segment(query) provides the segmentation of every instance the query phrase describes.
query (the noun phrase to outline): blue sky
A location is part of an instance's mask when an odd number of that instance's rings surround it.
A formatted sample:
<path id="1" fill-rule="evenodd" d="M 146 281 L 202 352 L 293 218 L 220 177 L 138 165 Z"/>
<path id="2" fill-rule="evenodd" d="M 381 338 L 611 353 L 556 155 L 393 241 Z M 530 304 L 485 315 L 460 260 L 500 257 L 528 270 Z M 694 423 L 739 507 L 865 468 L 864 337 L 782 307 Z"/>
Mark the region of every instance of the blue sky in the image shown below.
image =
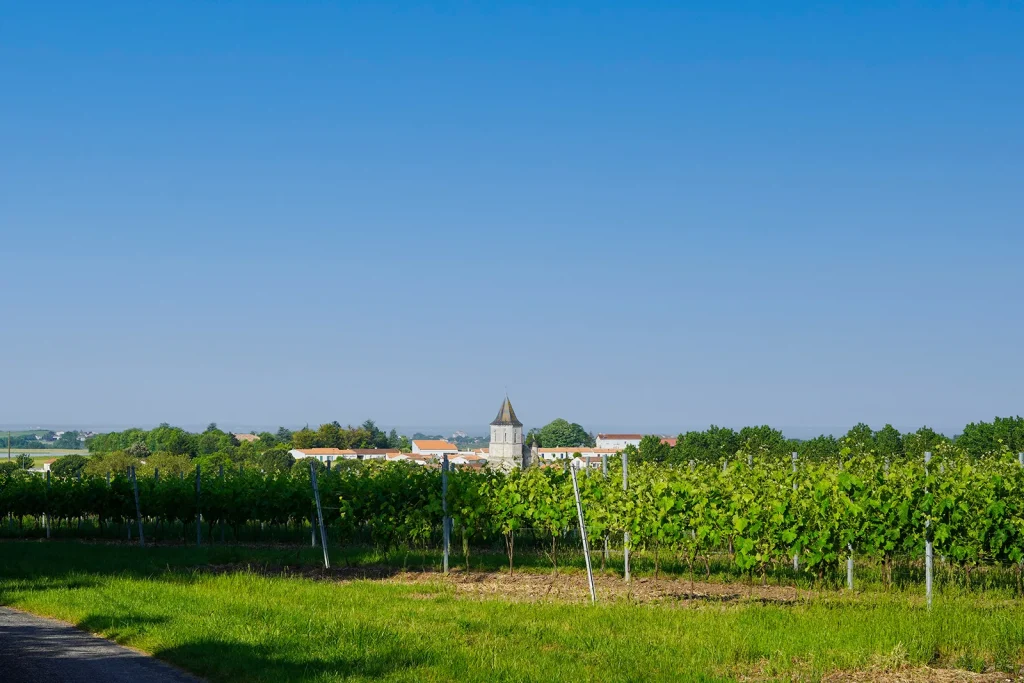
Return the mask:
<path id="1" fill-rule="evenodd" d="M 255 426 L 374 419 L 386 425 L 485 427 L 507 389 L 522 420 L 535 426 L 560 415 L 594 429 L 678 431 L 710 424 L 772 423 L 797 436 L 845 428 L 858 421 L 954 431 L 968 421 L 1022 412 L 1024 314 L 1021 306 L 1024 205 L 1024 9 L 1018 3 L 434 3 L 247 2 L 0 3 L 0 251 L 3 255 L 0 424 L 174 424 Z"/>

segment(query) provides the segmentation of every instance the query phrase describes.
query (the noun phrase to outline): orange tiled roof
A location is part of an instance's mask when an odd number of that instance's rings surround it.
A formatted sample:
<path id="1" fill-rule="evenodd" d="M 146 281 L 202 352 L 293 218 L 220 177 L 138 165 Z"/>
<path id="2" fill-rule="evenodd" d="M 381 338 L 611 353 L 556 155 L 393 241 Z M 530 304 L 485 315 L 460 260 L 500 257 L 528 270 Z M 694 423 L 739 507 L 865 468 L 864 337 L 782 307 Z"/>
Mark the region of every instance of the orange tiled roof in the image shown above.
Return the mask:
<path id="1" fill-rule="evenodd" d="M 412 442 L 419 450 L 458 450 L 457 446 L 443 440 L 415 440 Z"/>

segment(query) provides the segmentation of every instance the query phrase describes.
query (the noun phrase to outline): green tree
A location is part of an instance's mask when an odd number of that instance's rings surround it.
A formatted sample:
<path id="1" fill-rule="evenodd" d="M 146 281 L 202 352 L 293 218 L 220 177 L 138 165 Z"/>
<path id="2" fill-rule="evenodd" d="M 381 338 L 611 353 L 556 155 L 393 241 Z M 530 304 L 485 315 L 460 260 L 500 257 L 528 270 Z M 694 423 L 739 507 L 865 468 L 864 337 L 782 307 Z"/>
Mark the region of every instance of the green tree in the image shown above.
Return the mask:
<path id="1" fill-rule="evenodd" d="M 547 448 L 560 447 L 591 447 L 595 444 L 593 438 L 579 423 L 569 423 L 566 419 L 558 418 L 541 428 L 538 434 L 540 445 Z"/>
<path id="2" fill-rule="evenodd" d="M 851 454 L 855 456 L 859 456 L 875 450 L 875 445 L 874 432 L 871 427 L 864 423 L 859 423 L 851 428 L 843 440 L 844 445 L 851 449 Z"/>
<path id="3" fill-rule="evenodd" d="M 937 448 L 940 444 L 946 444 L 951 443 L 949 439 L 943 435 L 936 432 L 929 427 L 925 426 L 912 433 L 905 434 L 903 438 L 905 454 L 908 459 L 916 462 L 922 460 L 925 452 L 935 452 Z"/>
<path id="4" fill-rule="evenodd" d="M 148 457 L 150 454 L 150 450 L 144 441 L 139 440 L 131 444 L 125 451 L 127 453 L 132 457 L 140 459 Z"/>
<path id="5" fill-rule="evenodd" d="M 638 447 L 638 461 L 643 462 L 664 463 L 669 460 L 672 450 L 667 444 L 663 443 L 661 437 L 653 435 L 647 435 L 642 438 Z"/>
<path id="6" fill-rule="evenodd" d="M 274 473 L 284 473 L 290 471 L 295 462 L 294 458 L 284 446 L 276 446 L 254 457 L 253 460 L 262 471 L 269 474 Z"/>
<path id="7" fill-rule="evenodd" d="M 53 476 L 64 477 L 71 477 L 79 475 L 83 472 L 88 459 L 78 454 L 71 454 L 59 458 L 52 464 L 50 470 Z"/>
<path id="8" fill-rule="evenodd" d="M 79 431 L 65 431 L 54 443 L 55 448 L 68 449 L 77 449 L 81 447 L 81 443 L 79 440 Z"/>
<path id="9" fill-rule="evenodd" d="M 831 435 L 821 435 L 809 440 L 800 442 L 795 449 L 800 459 L 818 463 L 823 462 L 827 462 L 834 463 L 838 461 L 840 452 L 840 445 L 836 438 Z"/>
<path id="10" fill-rule="evenodd" d="M 882 458 L 891 461 L 895 461 L 903 458 L 905 454 L 902 435 L 890 424 L 886 424 L 882 429 L 875 432 L 874 437 L 875 448 L 878 455 Z"/>
<path id="11" fill-rule="evenodd" d="M 108 453 L 102 453 L 94 455 L 89 458 L 84 470 L 85 474 L 101 476 L 108 474 L 123 474 L 132 466 L 138 467 L 140 464 L 140 460 L 124 451 L 115 451 Z"/>
<path id="12" fill-rule="evenodd" d="M 19 469 L 27 470 L 31 469 L 34 465 L 33 460 L 29 455 L 23 453 L 15 456 L 13 461 Z"/>
<path id="13" fill-rule="evenodd" d="M 733 459 L 742 444 L 739 435 L 732 429 L 711 425 L 706 431 L 692 431 L 684 434 L 677 440 L 675 461 L 680 463 L 697 462 L 718 462 L 724 459 Z"/>

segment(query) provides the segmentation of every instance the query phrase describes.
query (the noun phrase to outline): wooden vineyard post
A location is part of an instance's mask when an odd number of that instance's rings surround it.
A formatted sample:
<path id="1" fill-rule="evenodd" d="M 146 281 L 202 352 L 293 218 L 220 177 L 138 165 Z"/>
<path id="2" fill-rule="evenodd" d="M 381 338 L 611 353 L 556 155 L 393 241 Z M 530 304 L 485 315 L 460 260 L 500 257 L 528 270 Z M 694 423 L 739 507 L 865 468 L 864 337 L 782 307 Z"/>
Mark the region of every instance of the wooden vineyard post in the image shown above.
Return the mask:
<path id="1" fill-rule="evenodd" d="M 581 539 L 583 544 L 589 587 L 592 603 L 596 603 L 596 592 L 589 549 L 589 544 L 585 527 L 583 511 L 579 492 L 577 478 L 577 467 L 571 465 L 570 469 L 577 512 Z"/>
<path id="2" fill-rule="evenodd" d="M 792 472 L 794 476 L 792 487 L 793 492 L 796 493 L 797 489 L 796 475 L 797 473 L 797 466 L 798 452 L 791 452 Z M 799 569 L 799 554 L 794 553 L 792 560 L 793 560 L 793 570 L 798 573 Z"/>
<path id="3" fill-rule="evenodd" d="M 154 468 L 154 483 L 157 484 L 159 483 L 159 468 Z"/>
<path id="4" fill-rule="evenodd" d="M 140 500 L 135 467 L 131 465 L 130 470 L 130 474 L 133 486 L 135 504 L 139 539 L 140 548 L 145 548 L 143 525 L 141 514 Z"/>
<path id="5" fill-rule="evenodd" d="M 602 569 L 602 571 L 610 560 L 609 543 L 609 539 L 607 531 L 604 535 Z M 602 472 L 605 480 L 608 480 L 608 458 L 607 454 L 602 454 L 601 458 L 602 464 Z"/>
<path id="6" fill-rule="evenodd" d="M 196 466 L 195 490 L 196 496 L 196 537 L 197 547 L 202 545 L 200 500 L 201 492 L 201 468 L 198 463 Z"/>
<path id="7" fill-rule="evenodd" d="M 628 520 L 627 522 L 627 528 L 624 532 L 624 543 L 623 547 L 624 561 L 624 578 L 627 583 L 630 582 L 630 534 L 628 530 Z M 624 450 L 622 454 L 623 488 L 624 493 L 628 492 L 628 453 Z"/>
<path id="8" fill-rule="evenodd" d="M 323 519 L 321 503 L 318 485 L 318 479 L 312 459 L 310 462 L 311 480 L 311 484 L 313 490 L 321 541 L 323 552 L 325 569 L 330 569 L 330 564 L 327 543 L 327 539 Z"/>
<path id="9" fill-rule="evenodd" d="M 848 544 L 847 574 L 847 584 L 848 590 L 852 591 L 854 588 L 854 565 L 852 544 Z"/>
<path id="10" fill-rule="evenodd" d="M 448 506 L 447 501 L 449 458 L 447 453 L 442 453 L 441 479 L 442 487 L 442 511 L 443 515 L 442 519 L 443 531 L 443 572 L 446 576 L 449 571 L 450 538 L 451 520 L 448 514 Z"/>
<path id="11" fill-rule="evenodd" d="M 926 603 L 929 610 L 932 605 L 933 575 L 933 548 L 930 527 L 930 515 L 925 518 L 925 557 L 926 591 Z M 925 486 L 924 491 L 927 496 L 928 490 L 927 484 L 928 470 L 928 464 L 931 459 L 931 452 L 924 452 L 925 471 Z"/>

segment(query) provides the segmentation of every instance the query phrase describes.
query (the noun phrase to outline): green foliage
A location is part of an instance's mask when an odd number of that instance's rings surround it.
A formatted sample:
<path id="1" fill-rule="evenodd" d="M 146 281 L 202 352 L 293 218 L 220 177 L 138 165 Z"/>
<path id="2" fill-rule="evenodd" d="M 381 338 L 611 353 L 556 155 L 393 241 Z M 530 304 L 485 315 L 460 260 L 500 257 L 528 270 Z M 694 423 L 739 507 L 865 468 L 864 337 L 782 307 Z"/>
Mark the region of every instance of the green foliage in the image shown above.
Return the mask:
<path id="1" fill-rule="evenodd" d="M 656 573 L 663 553 L 684 557 L 692 573 L 701 563 L 709 574 L 712 556 L 726 553 L 737 570 L 764 577 L 769 568 L 799 556 L 801 569 L 818 579 L 839 568 L 849 554 L 872 557 L 888 568 L 896 557 L 921 557 L 927 522 L 937 552 L 969 579 L 977 567 L 996 564 L 1016 568 L 1024 557 L 1024 469 L 1006 448 L 981 459 L 971 458 L 963 447 L 923 430 L 908 440 L 934 444 L 933 459 L 926 472 L 923 461 L 875 453 L 885 441 L 872 432 L 873 447 L 866 446 L 867 430 L 858 428 L 835 457 L 801 458 L 794 472 L 789 462 L 779 462 L 771 453 L 785 445 L 769 432 L 753 431 L 729 463 L 704 460 L 675 465 L 648 461 L 632 446 L 624 450 L 632 457 L 628 490 L 622 491 L 621 472 L 608 478 L 592 471 L 578 476 L 587 522 L 593 535 L 630 533 L 633 545 L 653 552 Z M 292 524 L 310 520 L 313 510 L 308 459 L 288 468 L 290 458 L 280 445 L 237 467 L 223 452 L 191 459 L 185 454 L 156 453 L 143 463 L 123 451 L 94 455 L 85 463 L 83 480 L 55 476 L 47 487 L 44 478 L 9 467 L 0 474 L 0 514 L 28 517 L 49 513 L 56 520 L 73 518 L 128 519 L 134 515 L 133 493 L 125 471 L 137 466 L 143 516 L 160 521 L 190 523 L 200 511 L 206 520 L 223 520 L 236 529 L 248 524 Z M 438 540 L 442 520 L 441 472 L 409 463 L 345 462 L 329 471 L 313 460 L 333 542 L 366 542 L 379 547 L 426 547 Z M 451 472 L 448 504 L 468 562 L 470 545 L 503 542 L 512 571 L 517 538 L 524 535 L 543 546 L 557 571 L 560 549 L 576 527 L 570 476 L 564 467 L 542 467 L 503 473 L 467 470 Z M 202 478 L 202 493 L 197 501 L 194 481 L 197 464 Z"/>
<path id="2" fill-rule="evenodd" d="M 654 435 L 646 435 L 641 440 L 637 450 L 637 460 L 640 462 L 646 462 L 663 463 L 670 460 L 672 453 L 671 447 L 662 442 L 662 438 Z"/>
<path id="3" fill-rule="evenodd" d="M 79 440 L 79 432 L 75 431 L 65 431 L 59 438 L 54 441 L 53 446 L 55 448 L 68 449 L 77 449 L 81 448 L 81 443 Z"/>
<path id="4" fill-rule="evenodd" d="M 541 428 L 535 435 L 538 445 L 545 448 L 564 447 L 594 447 L 595 440 L 579 423 L 569 423 L 566 419 L 558 418 Z"/>
<path id="5" fill-rule="evenodd" d="M 116 451 L 109 453 L 102 453 L 93 455 L 89 458 L 84 470 L 85 474 L 96 476 L 104 476 L 108 474 L 125 474 L 130 467 L 137 467 L 142 463 L 139 459 L 124 451 Z"/>
<path id="6" fill-rule="evenodd" d="M 56 477 L 68 477 L 77 476 L 83 473 L 88 460 L 82 455 L 72 454 L 58 458 L 51 466 L 50 470 L 52 475 Z"/>

